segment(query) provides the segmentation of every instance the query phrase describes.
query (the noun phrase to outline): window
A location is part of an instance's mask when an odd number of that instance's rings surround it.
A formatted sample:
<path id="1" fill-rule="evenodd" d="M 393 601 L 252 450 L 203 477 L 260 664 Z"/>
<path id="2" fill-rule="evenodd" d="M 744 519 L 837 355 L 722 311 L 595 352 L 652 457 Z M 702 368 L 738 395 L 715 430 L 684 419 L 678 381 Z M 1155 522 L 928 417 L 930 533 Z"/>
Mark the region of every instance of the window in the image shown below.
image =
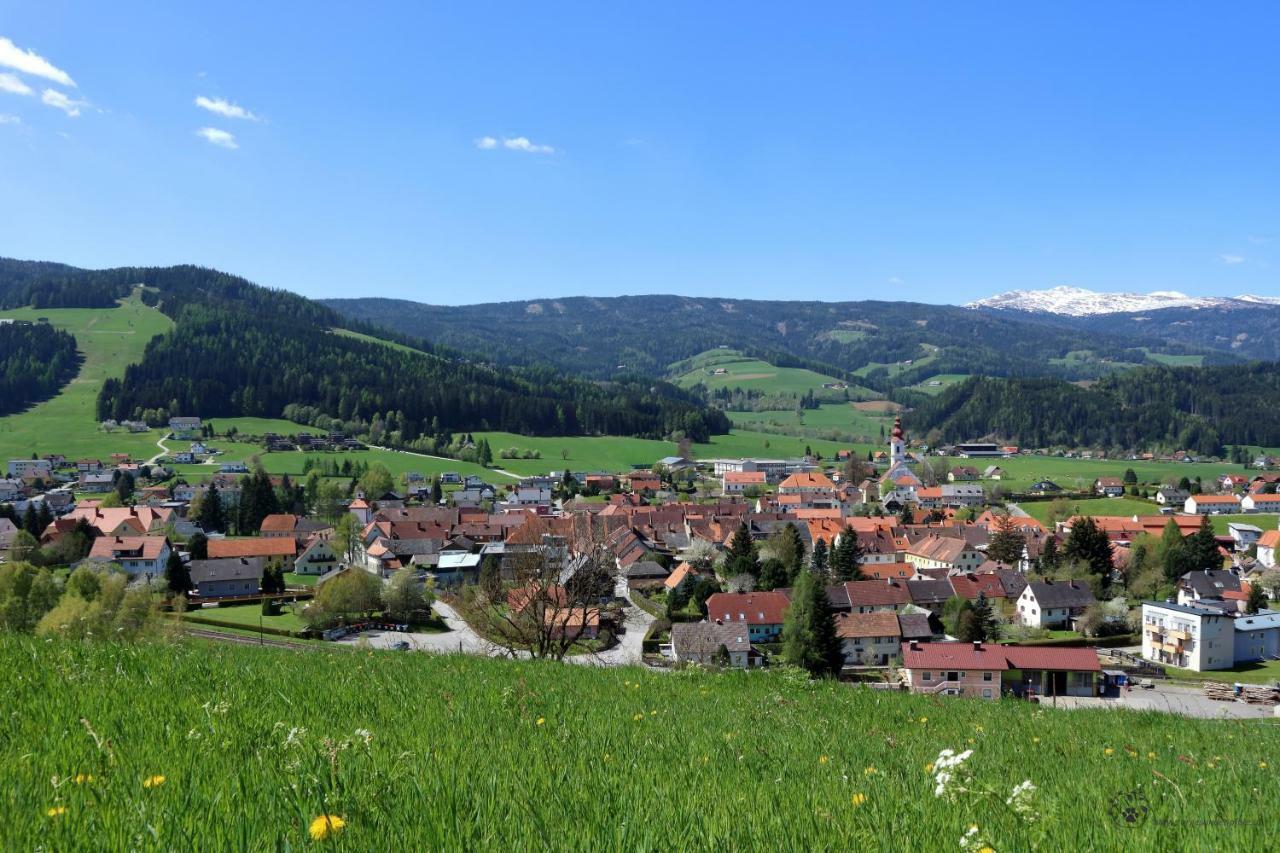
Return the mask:
<path id="1" fill-rule="evenodd" d="M 993 679 L 993 673 L 988 671 L 983 672 L 983 682 L 991 682 Z"/>
<path id="2" fill-rule="evenodd" d="M 945 680 L 950 681 L 959 681 L 959 674 L 955 671 L 948 671 L 945 676 Z"/>
<path id="3" fill-rule="evenodd" d="M 927 671 L 922 674 L 922 680 L 927 682 L 932 680 L 932 672 Z"/>
<path id="4" fill-rule="evenodd" d="M 992 688 L 984 688 L 982 692 L 983 698 L 988 698 L 986 699 L 992 698 Z"/>

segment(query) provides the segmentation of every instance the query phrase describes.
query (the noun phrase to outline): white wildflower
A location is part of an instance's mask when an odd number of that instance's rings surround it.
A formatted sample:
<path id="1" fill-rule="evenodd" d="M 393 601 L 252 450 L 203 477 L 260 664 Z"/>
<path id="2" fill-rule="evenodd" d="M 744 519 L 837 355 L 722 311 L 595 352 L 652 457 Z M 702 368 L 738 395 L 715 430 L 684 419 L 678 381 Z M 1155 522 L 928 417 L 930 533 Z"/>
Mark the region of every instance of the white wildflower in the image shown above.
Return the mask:
<path id="1" fill-rule="evenodd" d="M 1013 787 L 1010 797 L 1006 799 L 1006 804 L 1012 807 L 1014 811 L 1028 823 L 1033 823 L 1040 818 L 1033 801 L 1037 788 L 1029 779 Z"/>
<path id="2" fill-rule="evenodd" d="M 973 750 L 966 750 L 958 754 L 949 749 L 943 749 L 933 764 L 933 773 L 935 785 L 935 797 L 941 797 L 948 794 L 951 783 L 955 779 L 958 768 L 973 754 Z M 963 792 L 965 788 L 961 787 L 952 793 Z M 963 779 L 961 783 L 967 783 L 967 779 Z"/>
<path id="3" fill-rule="evenodd" d="M 370 730 L 363 728 L 357 728 L 354 733 L 357 738 L 364 742 L 367 747 L 373 740 L 373 735 Z"/>

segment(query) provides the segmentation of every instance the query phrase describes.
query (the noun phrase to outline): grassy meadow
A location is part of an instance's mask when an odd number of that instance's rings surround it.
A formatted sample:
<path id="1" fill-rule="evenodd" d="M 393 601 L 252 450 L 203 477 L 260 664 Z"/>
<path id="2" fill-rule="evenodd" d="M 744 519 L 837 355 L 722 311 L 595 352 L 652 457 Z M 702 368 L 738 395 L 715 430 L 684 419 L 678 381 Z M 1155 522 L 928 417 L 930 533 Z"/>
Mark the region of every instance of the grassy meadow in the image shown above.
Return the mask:
<path id="1" fill-rule="evenodd" d="M 837 378 L 801 368 L 779 367 L 762 360 L 748 357 L 736 350 L 726 348 L 706 351 L 671 366 L 675 383 L 685 388 L 701 383 L 710 390 L 726 388 L 760 392 L 767 395 L 802 395 L 809 391 L 819 394 L 824 392 L 823 384 L 840 382 Z M 849 385 L 849 392 L 853 398 L 866 399 L 882 396 L 858 385 Z M 721 374 L 714 373 L 722 368 L 725 372 Z"/>
<path id="2" fill-rule="evenodd" d="M 138 458 L 148 458 L 158 452 L 155 442 L 161 431 L 133 434 L 123 431 L 108 434 L 98 429 L 95 409 L 98 392 L 107 378 L 123 376 L 126 365 L 140 361 L 148 340 L 171 329 L 173 323 L 156 309 L 145 306 L 136 292 L 114 309 L 4 309 L 0 316 L 31 321 L 46 319 L 53 326 L 73 334 L 84 360 L 77 376 L 55 397 L 21 413 L 0 418 L 0 460 L 49 453 L 61 453 L 70 458 L 105 457 L 114 452 L 127 452 Z"/>
<path id="3" fill-rule="evenodd" d="M 891 695 L 829 683 L 815 684 L 780 673 L 679 674 L 384 652 L 336 654 L 191 642 L 130 647 L 41 641 L 0 636 L 0 664 L 8 675 L 6 712 L 0 720 L 0 761 L 6 769 L 0 839 L 2 849 L 753 849 L 959 849 L 962 837 L 975 849 L 1265 849 L 1279 787 L 1280 722 L 1204 721 L 1125 711 L 1057 711 L 1027 704 Z M 938 797 L 934 765 L 943 749 L 973 751 Z M 1025 779 L 1036 789 L 1007 802 Z"/>

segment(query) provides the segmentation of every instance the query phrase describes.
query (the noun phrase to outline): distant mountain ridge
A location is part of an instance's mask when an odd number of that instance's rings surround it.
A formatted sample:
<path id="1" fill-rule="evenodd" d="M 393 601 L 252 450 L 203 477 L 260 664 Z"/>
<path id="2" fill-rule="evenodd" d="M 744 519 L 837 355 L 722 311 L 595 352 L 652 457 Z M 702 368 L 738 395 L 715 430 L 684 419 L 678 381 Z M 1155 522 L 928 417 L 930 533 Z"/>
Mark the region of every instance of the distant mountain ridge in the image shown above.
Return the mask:
<path id="1" fill-rule="evenodd" d="M 1280 306 L 1280 298 L 1246 295 L 1234 297 L 1195 297 L 1176 291 L 1155 291 L 1147 293 L 1115 292 L 1100 292 L 1072 286 L 1060 286 L 1041 290 L 1014 290 L 966 303 L 965 308 L 982 308 L 1077 317 L 1110 314 L 1146 312 L 1175 308 L 1247 308 L 1262 305 Z"/>

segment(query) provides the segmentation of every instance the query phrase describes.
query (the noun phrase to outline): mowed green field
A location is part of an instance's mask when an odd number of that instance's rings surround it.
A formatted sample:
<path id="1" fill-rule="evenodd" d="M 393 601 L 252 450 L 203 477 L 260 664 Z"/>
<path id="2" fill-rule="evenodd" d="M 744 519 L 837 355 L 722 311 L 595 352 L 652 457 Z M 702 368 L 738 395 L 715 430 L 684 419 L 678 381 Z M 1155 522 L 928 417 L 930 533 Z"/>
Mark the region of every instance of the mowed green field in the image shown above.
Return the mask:
<path id="1" fill-rule="evenodd" d="M 745 357 L 738 350 L 721 349 L 708 351 L 672 366 L 677 373 L 674 382 L 682 387 L 690 387 L 699 383 L 712 390 L 726 388 L 756 391 L 769 395 L 802 395 L 809 391 L 816 393 L 836 393 L 822 387 L 827 383 L 838 383 L 839 379 L 802 368 L 778 367 L 762 360 Z M 852 399 L 870 399 L 881 396 L 861 386 L 851 385 L 848 391 Z M 724 374 L 715 375 L 715 370 L 724 369 Z"/>
<path id="2" fill-rule="evenodd" d="M 1135 515 L 1148 516 L 1159 514 L 1159 506 L 1149 501 L 1124 497 L 1117 498 L 1102 498 L 1075 500 L 1065 499 L 1068 515 L 1093 516 L 1120 516 L 1131 517 Z M 1055 501 L 1037 501 L 1018 504 L 1022 509 L 1042 523 L 1048 525 L 1055 508 Z"/>
<path id="3" fill-rule="evenodd" d="M 553 470 L 596 471 L 623 472 L 638 466 L 651 466 L 662 457 L 678 454 L 677 444 L 668 441 L 615 437 L 528 437 L 506 432 L 475 432 L 475 440 L 488 439 L 495 457 L 495 466 L 523 475 L 541 474 Z M 844 445 L 834 442 L 735 429 L 730 434 L 713 437 L 710 443 L 692 445 L 692 452 L 697 459 L 757 457 L 765 458 L 799 457 L 807 446 L 829 458 Z M 541 459 L 499 459 L 499 452 L 509 448 L 540 451 Z"/>
<path id="4" fill-rule="evenodd" d="M 967 374 L 937 374 L 927 378 L 916 384 L 907 387 L 912 390 L 931 395 L 937 395 L 948 388 L 969 378 Z"/>
<path id="5" fill-rule="evenodd" d="M 891 415 L 880 415 L 864 412 L 847 403 L 825 403 L 814 409 L 806 409 L 799 418 L 795 410 L 750 412 L 730 411 L 726 413 L 736 426 L 768 433 L 773 428 L 793 429 L 802 428 L 817 430 L 837 430 L 842 433 L 869 438 L 868 448 L 873 445 L 878 449 L 881 442 L 880 433 L 882 428 L 887 433 L 892 425 L 893 419 Z"/>
<path id="6" fill-rule="evenodd" d="M 654 850 L 961 849 L 960 839 L 996 850 L 1069 849 L 1254 850 L 1267 848 L 1268 807 L 1280 794 L 1280 727 L 1274 720 L 1212 721 L 1108 710 L 1057 711 L 1029 704 L 887 694 L 834 683 L 813 683 L 778 672 L 683 674 L 388 652 L 331 653 L 208 643 L 133 646 L 37 641 L 0 637 L 0 663 L 7 675 L 6 713 L 0 719 L 0 761 L 6 769 L 0 847 L 7 850 L 49 849 Z M 933 766 L 943 750 L 972 751 L 938 797 Z M 323 814 L 337 817 L 322 842 L 313 841 L 309 827 Z M 1017 809 L 1006 801 L 1027 780 L 1035 788 Z M 1115 806 L 1131 799 L 1141 806 L 1128 820 Z M 1195 832 L 1170 830 L 1194 815 Z"/>
<path id="7" fill-rule="evenodd" d="M 1006 487 L 1015 490 L 1024 489 L 1040 479 L 1049 479 L 1066 489 L 1088 489 L 1098 477 L 1122 477 L 1127 469 L 1133 469 L 1140 483 L 1153 489 L 1165 481 L 1175 483 L 1184 475 L 1193 481 L 1198 475 L 1206 484 L 1224 473 L 1242 473 L 1253 476 L 1241 466 L 1225 462 L 1213 463 L 1146 462 L 1108 459 L 1104 460 L 1089 460 L 1047 456 L 1020 456 L 1007 459 L 955 459 L 955 465 L 972 465 L 981 471 L 992 464 L 1005 469 L 1008 474 L 1001 483 Z"/>
<path id="8" fill-rule="evenodd" d="M 127 452 L 136 458 L 148 458 L 160 451 L 154 444 L 161 431 L 131 434 L 121 430 L 108 434 L 99 430 L 95 410 L 97 395 L 106 378 L 122 376 L 126 365 L 140 361 L 149 339 L 170 329 L 173 323 L 156 309 L 145 306 L 136 293 L 113 309 L 5 309 L 0 316 L 35 321 L 45 317 L 51 325 L 73 334 L 84 360 L 79 374 L 57 396 L 25 412 L 0 418 L 0 460 L 37 454 L 62 453 L 69 458 L 106 457 L 115 452 Z"/>

